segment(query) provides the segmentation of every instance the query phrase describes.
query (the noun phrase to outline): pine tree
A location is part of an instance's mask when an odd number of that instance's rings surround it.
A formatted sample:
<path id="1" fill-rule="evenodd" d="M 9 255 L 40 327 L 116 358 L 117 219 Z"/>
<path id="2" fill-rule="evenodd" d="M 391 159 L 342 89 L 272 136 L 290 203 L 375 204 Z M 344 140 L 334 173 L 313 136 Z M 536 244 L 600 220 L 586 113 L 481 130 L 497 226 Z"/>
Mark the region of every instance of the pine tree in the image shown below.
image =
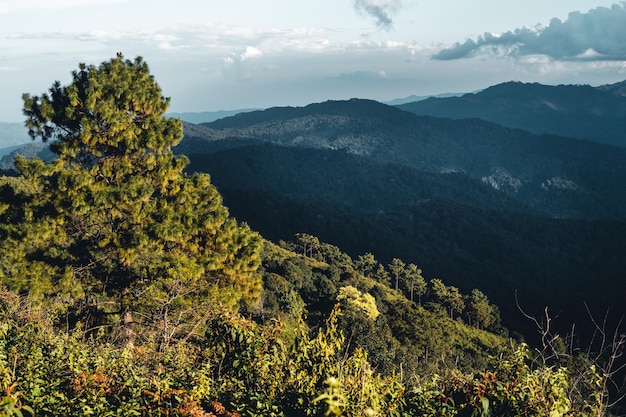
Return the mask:
<path id="1" fill-rule="evenodd" d="M 399 289 L 399 282 L 401 278 L 404 278 L 405 268 L 405 263 L 401 260 L 397 258 L 393 258 L 391 262 L 388 266 L 390 271 L 395 279 L 395 290 L 398 291 Z"/>
<path id="2" fill-rule="evenodd" d="M 2 245 L 12 247 L 10 263 L 21 266 L 17 271 L 3 267 L 3 273 L 14 286 L 40 296 L 56 296 L 75 302 L 80 296 L 84 310 L 99 313 L 119 313 L 124 340 L 133 341 L 135 312 L 152 320 L 172 334 L 172 313 L 200 320 L 208 302 L 235 308 L 241 300 L 253 300 L 259 293 L 260 236 L 231 218 L 207 174 L 186 175 L 183 171 L 188 159 L 174 155 L 171 149 L 182 140 L 182 121 L 164 117 L 169 104 L 141 57 L 131 61 L 119 55 L 98 67 L 81 64 L 67 87 L 54 82 L 49 94 L 37 96 L 24 95 L 24 111 L 30 136 L 51 142 L 51 150 L 58 156 L 54 162 L 46 163 L 38 159 L 17 158 L 16 166 L 25 179 L 41 192 L 31 195 L 23 206 L 23 218 L 4 233 L 11 233 Z M 112 303 L 117 309 L 106 311 Z"/>
<path id="3" fill-rule="evenodd" d="M 359 255 L 355 263 L 355 267 L 358 272 L 367 277 L 371 277 L 375 270 L 378 262 L 372 253 L 367 252 L 363 255 Z"/>
<path id="4" fill-rule="evenodd" d="M 488 327 L 491 323 L 493 309 L 486 295 L 481 291 L 477 289 L 473 289 L 469 298 L 469 301 L 467 306 L 470 323 L 479 329 Z"/>
<path id="5" fill-rule="evenodd" d="M 414 302 L 414 293 L 417 293 L 418 297 L 418 304 L 421 305 L 421 297 L 426 293 L 427 289 L 427 284 L 422 274 L 422 270 L 418 268 L 415 264 L 411 263 L 406 267 L 405 271 L 405 275 L 410 287 L 410 301 Z"/>

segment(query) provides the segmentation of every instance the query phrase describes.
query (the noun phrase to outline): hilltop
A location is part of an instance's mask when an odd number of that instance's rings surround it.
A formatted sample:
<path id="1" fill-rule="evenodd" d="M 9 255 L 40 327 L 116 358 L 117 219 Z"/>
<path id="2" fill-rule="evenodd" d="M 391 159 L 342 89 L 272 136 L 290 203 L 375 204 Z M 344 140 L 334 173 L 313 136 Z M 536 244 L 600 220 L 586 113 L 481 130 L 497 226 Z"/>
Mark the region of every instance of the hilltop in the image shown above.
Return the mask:
<path id="1" fill-rule="evenodd" d="M 459 97 L 431 98 L 397 106 L 400 108 L 417 114 L 458 119 L 478 118 L 512 128 L 517 128 L 540 134 L 558 135 L 594 141 L 615 146 L 626 147 L 626 81 L 614 84 L 592 87 L 588 85 L 565 85 L 551 86 L 534 83 L 508 82 L 492 86 L 479 92 L 465 94 Z"/>

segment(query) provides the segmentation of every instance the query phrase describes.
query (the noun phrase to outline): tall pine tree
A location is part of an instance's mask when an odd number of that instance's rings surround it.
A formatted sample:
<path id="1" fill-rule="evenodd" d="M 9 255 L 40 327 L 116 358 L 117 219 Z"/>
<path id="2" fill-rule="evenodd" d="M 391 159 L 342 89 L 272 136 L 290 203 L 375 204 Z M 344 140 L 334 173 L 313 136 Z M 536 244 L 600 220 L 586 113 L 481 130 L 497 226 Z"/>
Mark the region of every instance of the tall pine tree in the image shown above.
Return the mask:
<path id="1" fill-rule="evenodd" d="M 2 250 L 9 254 L 2 262 L 1 277 L 11 286 L 40 298 L 47 297 L 72 306 L 79 318 L 101 321 L 108 314 L 119 318 L 123 340 L 133 342 L 136 323 L 141 322 L 160 329 L 163 341 L 167 342 L 177 335 L 185 336 L 198 327 L 210 305 L 220 305 L 235 309 L 241 301 L 254 300 L 260 289 L 259 267 L 261 238 L 245 226 L 232 219 L 207 174 L 186 175 L 183 170 L 189 160 L 174 155 L 171 149 L 183 139 L 181 120 L 164 117 L 169 104 L 141 57 L 131 61 L 119 55 L 97 67 L 81 64 L 67 87 L 54 82 L 48 94 L 37 96 L 24 95 L 24 112 L 30 136 L 51 142 L 51 149 L 58 157 L 50 164 L 38 159 L 17 158 L 16 166 L 30 187 L 39 191 L 14 196 L 0 203 L 0 215 L 4 224 Z"/>

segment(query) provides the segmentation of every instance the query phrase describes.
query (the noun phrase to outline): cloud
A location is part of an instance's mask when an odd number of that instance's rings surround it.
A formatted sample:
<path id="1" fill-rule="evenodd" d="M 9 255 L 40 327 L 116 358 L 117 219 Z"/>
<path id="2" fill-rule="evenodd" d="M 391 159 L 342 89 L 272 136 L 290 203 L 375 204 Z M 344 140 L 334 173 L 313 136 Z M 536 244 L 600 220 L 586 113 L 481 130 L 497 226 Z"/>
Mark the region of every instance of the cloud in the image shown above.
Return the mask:
<path id="1" fill-rule="evenodd" d="M 377 26 L 387 30 L 391 29 L 393 25 L 393 21 L 390 14 L 398 9 L 400 5 L 400 0 L 354 0 L 354 6 L 357 11 L 366 13 L 376 19 Z"/>
<path id="2" fill-rule="evenodd" d="M 240 63 L 262 57 L 263 55 L 262 51 L 252 46 L 247 46 L 244 52 L 237 54 L 232 52 L 228 54 L 225 58 L 223 58 L 222 62 L 225 67 L 229 67 L 235 64 Z"/>
<path id="3" fill-rule="evenodd" d="M 362 70 L 346 73 L 342 73 L 338 75 L 326 77 L 328 78 L 326 79 L 333 80 L 344 82 L 363 83 L 367 83 L 390 79 L 388 75 L 384 70 L 374 71 Z"/>
<path id="4" fill-rule="evenodd" d="M 516 57 L 520 57 L 536 55 L 544 55 L 556 60 L 567 61 L 621 61 L 626 60 L 626 38 L 623 33 L 626 26 L 626 2 L 614 5 L 610 8 L 600 7 L 591 10 L 587 13 L 571 12 L 564 22 L 556 18 L 552 19 L 547 27 L 528 28 L 524 27 L 498 35 L 486 33 L 475 40 L 470 39 L 462 43 L 457 43 L 453 46 L 442 50 L 431 58 L 438 60 L 451 60 L 470 57 L 485 53 L 490 53 Z"/>
<path id="5" fill-rule="evenodd" d="M 264 54 L 259 49 L 252 46 L 247 46 L 245 52 L 240 55 L 241 62 L 250 59 L 258 58 L 262 56 Z"/>

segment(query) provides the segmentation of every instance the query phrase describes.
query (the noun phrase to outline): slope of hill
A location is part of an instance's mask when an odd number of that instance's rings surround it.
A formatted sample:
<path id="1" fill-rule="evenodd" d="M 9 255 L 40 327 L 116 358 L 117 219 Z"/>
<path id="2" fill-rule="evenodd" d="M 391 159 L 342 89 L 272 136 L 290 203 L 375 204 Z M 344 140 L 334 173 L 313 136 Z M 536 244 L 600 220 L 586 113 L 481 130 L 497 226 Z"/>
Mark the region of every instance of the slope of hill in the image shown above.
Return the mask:
<path id="1" fill-rule="evenodd" d="M 432 276 L 440 275 L 461 288 L 480 287 L 507 310 L 509 321 L 517 312 L 511 298 L 515 288 L 534 303 L 569 306 L 593 299 L 604 305 L 619 303 L 618 296 L 625 291 L 622 280 L 626 209 L 626 149 L 557 136 L 537 135 L 479 120 L 450 120 L 416 115 L 372 101 L 352 100 L 315 104 L 301 108 L 278 108 L 242 114 L 205 125 L 185 124 L 185 138 L 174 152 L 190 155 L 192 170 L 209 172 L 234 215 L 273 239 L 290 238 L 295 232 L 307 232 L 345 248 L 353 256 L 370 250 L 383 260 L 395 255 L 418 264 Z"/>
<path id="2" fill-rule="evenodd" d="M 185 154 L 206 153 L 263 142 L 295 147 L 337 150 L 343 150 L 350 154 L 361 155 L 373 161 L 402 165 L 426 172 L 437 173 L 457 172 L 488 184 L 526 205 L 555 217 L 610 219 L 626 219 L 626 149 L 562 137 L 530 134 L 524 131 L 506 128 L 477 119 L 455 120 L 418 116 L 377 102 L 361 100 L 315 104 L 300 108 L 277 108 L 243 114 L 199 126 L 185 125 L 185 139 L 175 151 Z"/>
<path id="3" fill-rule="evenodd" d="M 190 155 L 191 169 L 210 173 L 232 213 L 272 239 L 287 239 L 295 233 L 306 232 L 345 249 L 352 257 L 370 251 L 385 263 L 394 255 L 418 264 L 430 276 L 441 276 L 463 290 L 477 286 L 502 307 L 505 324 L 514 330 L 526 325 L 514 301 L 516 290 L 523 305 L 540 312 L 546 305 L 562 317 L 575 317 L 581 323 L 588 317 L 583 302 L 599 310 L 611 306 L 622 313 L 621 296 L 626 290 L 621 275 L 626 266 L 622 254 L 626 249 L 626 149 L 553 135 L 538 135 L 476 119 L 454 120 L 416 115 L 372 101 L 354 100 L 314 104 L 301 108 L 277 108 L 235 116 L 199 126 L 185 125 L 185 138 L 175 151 Z"/>
<path id="4" fill-rule="evenodd" d="M 233 189 L 261 189 L 299 199 L 324 201 L 330 204 L 356 207 L 364 213 L 376 214 L 405 206 L 419 205 L 435 200 L 500 211 L 526 213 L 535 211 L 484 183 L 459 173 L 437 173 L 423 172 L 407 166 L 376 162 L 364 157 L 341 151 L 287 147 L 267 143 L 263 143 L 207 154 L 192 154 L 189 169 L 193 171 L 209 170 L 215 183 L 224 188 Z"/>
<path id="5" fill-rule="evenodd" d="M 467 94 L 460 97 L 433 98 L 397 106 L 400 108 L 417 114 L 458 119 L 478 118 L 509 127 L 522 129 L 536 133 L 554 134 L 589 140 L 616 146 L 626 147 L 626 105 L 625 82 L 595 88 L 587 85 L 568 85 L 550 86 L 533 83 L 508 82 L 490 87 L 480 92 Z"/>
<path id="6" fill-rule="evenodd" d="M 600 310 L 610 305 L 620 311 L 621 296 L 626 290 L 620 276 L 626 265 L 626 259 L 621 255 L 626 249 L 626 222 L 596 222 L 546 218 L 531 209 L 518 205 L 512 198 L 462 174 L 423 173 L 410 168 L 371 161 L 361 156 L 328 150 L 315 150 L 262 144 L 200 155 L 190 155 L 190 170 L 209 172 L 231 213 L 272 240 L 289 240 L 296 233 L 309 233 L 342 248 L 353 257 L 370 251 L 385 264 L 398 257 L 419 265 L 428 277 L 440 277 L 467 292 L 475 287 L 484 292 L 501 307 L 505 325 L 513 330 L 530 332 L 514 302 L 516 290 L 523 305 L 531 311 L 541 311 L 546 305 L 563 317 L 585 317 L 583 301 Z"/>
<path id="7" fill-rule="evenodd" d="M 33 143 L 29 143 L 19 146 L 8 148 L 6 148 L 6 154 L 0 154 L 0 169 L 7 170 L 14 168 L 13 161 L 18 154 L 29 158 L 34 157 L 38 157 L 48 161 L 52 160 L 54 158 L 54 154 L 49 149 L 49 145 L 39 142 L 35 142 Z"/>
<path id="8" fill-rule="evenodd" d="M 457 97 L 462 95 L 465 93 L 440 93 L 442 94 L 423 96 L 411 95 L 403 98 L 399 98 L 384 102 L 384 104 L 395 106 L 414 102 L 423 100 L 434 97 L 434 98 L 438 98 Z"/>

